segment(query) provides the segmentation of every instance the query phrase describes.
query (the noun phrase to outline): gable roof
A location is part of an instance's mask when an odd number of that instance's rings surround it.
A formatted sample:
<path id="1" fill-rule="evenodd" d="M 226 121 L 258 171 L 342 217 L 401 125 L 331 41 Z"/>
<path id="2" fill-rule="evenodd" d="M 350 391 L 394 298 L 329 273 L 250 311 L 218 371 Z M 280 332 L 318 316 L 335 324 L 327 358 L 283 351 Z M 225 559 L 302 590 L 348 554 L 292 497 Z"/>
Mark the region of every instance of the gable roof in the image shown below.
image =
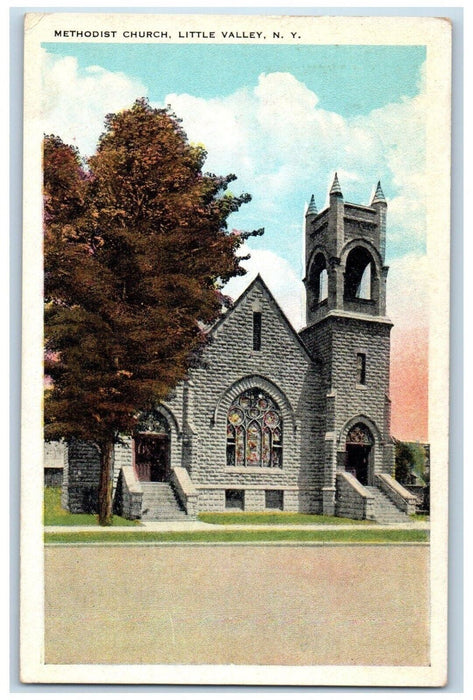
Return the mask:
<path id="1" fill-rule="evenodd" d="M 313 361 L 313 358 L 304 342 L 296 330 L 295 330 L 268 287 L 259 272 L 252 281 L 234 302 L 232 306 L 226 312 L 212 327 L 209 332 L 210 336 L 228 319 L 243 302 L 252 290 L 259 285 L 268 298 L 282 322 L 290 332 L 301 347 L 310 360 Z"/>

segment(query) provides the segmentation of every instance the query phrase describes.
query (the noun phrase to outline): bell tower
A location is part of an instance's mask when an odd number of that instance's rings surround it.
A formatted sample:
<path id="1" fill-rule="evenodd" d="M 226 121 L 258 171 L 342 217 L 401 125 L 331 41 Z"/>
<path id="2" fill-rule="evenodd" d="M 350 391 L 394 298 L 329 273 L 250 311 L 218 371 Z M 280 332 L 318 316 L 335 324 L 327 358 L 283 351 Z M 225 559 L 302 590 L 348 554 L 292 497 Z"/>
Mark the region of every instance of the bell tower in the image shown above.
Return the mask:
<path id="1" fill-rule="evenodd" d="M 323 480 L 323 513 L 335 513 L 336 473 L 343 470 L 351 472 L 363 486 L 375 485 L 375 474 L 383 472 L 393 474 L 394 454 L 390 433 L 389 381 L 391 321 L 386 317 L 386 286 L 388 270 L 385 264 L 387 204 L 379 181 L 369 206 L 345 202 L 338 177 L 336 172 L 329 194 L 329 206 L 319 213 L 313 195 L 305 215 L 305 254 L 306 328 L 301 331 L 301 336 L 321 368 L 325 429 L 320 438 L 324 448 L 320 469 Z"/>

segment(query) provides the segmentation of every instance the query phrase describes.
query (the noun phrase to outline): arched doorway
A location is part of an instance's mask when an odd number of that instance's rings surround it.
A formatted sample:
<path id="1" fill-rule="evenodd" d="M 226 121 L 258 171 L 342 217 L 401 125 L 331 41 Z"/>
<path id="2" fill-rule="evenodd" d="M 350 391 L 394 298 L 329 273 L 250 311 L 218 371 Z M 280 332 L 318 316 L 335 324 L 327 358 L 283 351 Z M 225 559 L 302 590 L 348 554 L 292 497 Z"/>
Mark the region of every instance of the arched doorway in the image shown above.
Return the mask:
<path id="1" fill-rule="evenodd" d="M 345 461 L 345 470 L 354 475 L 361 484 L 366 485 L 370 484 L 372 480 L 371 472 L 372 454 L 372 450 L 374 443 L 373 437 L 367 426 L 362 423 L 358 423 L 349 430 L 346 440 Z"/>
<path id="2" fill-rule="evenodd" d="M 169 424 L 165 417 L 156 410 L 143 415 L 138 425 L 134 438 L 135 462 L 135 472 L 139 481 L 150 482 L 164 482 L 168 481 L 170 470 L 170 431 Z"/>

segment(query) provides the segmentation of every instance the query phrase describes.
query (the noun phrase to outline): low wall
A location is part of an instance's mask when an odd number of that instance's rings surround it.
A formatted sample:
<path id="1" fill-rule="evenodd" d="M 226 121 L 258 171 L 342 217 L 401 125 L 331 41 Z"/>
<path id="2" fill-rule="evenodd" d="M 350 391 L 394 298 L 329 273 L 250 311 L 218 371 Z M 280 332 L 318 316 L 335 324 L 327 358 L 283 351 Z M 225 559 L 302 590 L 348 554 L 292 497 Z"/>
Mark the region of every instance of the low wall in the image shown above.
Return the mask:
<path id="1" fill-rule="evenodd" d="M 198 494 L 186 469 L 181 467 L 176 467 L 171 471 L 170 481 L 175 493 L 188 515 L 193 516 L 197 515 Z"/>
<path id="2" fill-rule="evenodd" d="M 131 465 L 123 465 L 118 479 L 116 499 L 117 509 L 117 513 L 128 519 L 133 520 L 141 519 L 142 511 L 142 507 L 143 491 L 141 486 L 135 475 Z"/>
<path id="3" fill-rule="evenodd" d="M 416 497 L 389 475 L 385 474 L 377 474 L 375 478 L 376 480 L 376 486 L 385 493 L 392 502 L 401 510 L 409 515 L 416 513 Z"/>
<path id="4" fill-rule="evenodd" d="M 68 447 L 64 471 L 62 502 L 63 507 L 73 513 L 98 513 L 98 488 L 100 476 L 100 456 L 97 448 L 92 443 L 73 441 Z"/>
<path id="5" fill-rule="evenodd" d="M 342 517 L 361 520 L 367 519 L 374 520 L 374 497 L 359 483 L 355 477 L 347 472 L 339 472 L 336 477 L 336 500 L 335 513 L 338 517 Z"/>

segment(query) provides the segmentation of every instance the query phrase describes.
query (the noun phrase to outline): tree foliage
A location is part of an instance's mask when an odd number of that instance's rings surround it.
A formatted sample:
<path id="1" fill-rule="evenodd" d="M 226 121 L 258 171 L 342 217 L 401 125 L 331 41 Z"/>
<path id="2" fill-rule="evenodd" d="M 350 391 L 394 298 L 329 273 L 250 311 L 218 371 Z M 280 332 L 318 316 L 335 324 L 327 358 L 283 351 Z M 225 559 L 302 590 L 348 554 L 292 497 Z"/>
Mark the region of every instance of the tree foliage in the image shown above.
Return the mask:
<path id="1" fill-rule="evenodd" d="M 419 443 L 405 442 L 394 439 L 395 449 L 395 476 L 398 481 L 403 484 L 410 485 L 417 483 L 424 484 L 426 479 L 426 455 L 424 446 Z"/>
<path id="2" fill-rule="evenodd" d="M 139 100 L 129 109 L 106 117 L 105 128 L 95 153 L 84 166 L 77 151 L 52 135 L 44 140 L 45 314 L 46 372 L 51 381 L 45 397 L 45 431 L 47 439 L 79 439 L 93 441 L 98 446 L 103 464 L 99 500 L 100 522 L 111 521 L 111 454 L 121 434 L 132 434 L 139 413 L 152 407 L 185 377 L 192 356 L 206 340 L 204 329 L 222 313 L 222 286 L 228 279 L 244 273 L 237 250 L 247 236 L 262 234 L 262 230 L 246 233 L 228 231 L 227 218 L 249 199 L 249 195 L 234 196 L 227 190 L 235 175 L 218 176 L 201 172 L 207 155 L 202 147 L 190 145 L 178 119 L 167 110 L 151 108 L 146 100 Z"/>

